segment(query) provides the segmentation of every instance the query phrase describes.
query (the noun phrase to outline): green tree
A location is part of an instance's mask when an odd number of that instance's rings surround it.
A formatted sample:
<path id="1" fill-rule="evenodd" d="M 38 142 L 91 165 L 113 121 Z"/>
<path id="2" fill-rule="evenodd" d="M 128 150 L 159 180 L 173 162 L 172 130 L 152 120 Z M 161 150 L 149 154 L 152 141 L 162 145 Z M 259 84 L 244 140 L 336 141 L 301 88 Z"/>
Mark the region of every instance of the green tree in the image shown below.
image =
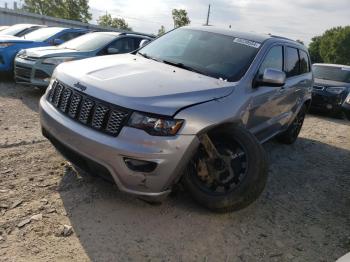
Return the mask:
<path id="1" fill-rule="evenodd" d="M 23 9 L 26 11 L 43 15 L 51 16 L 60 18 L 79 21 L 83 22 L 87 22 L 91 20 L 92 16 L 89 10 L 88 0 L 24 0 Z"/>
<path id="2" fill-rule="evenodd" d="M 309 50 L 312 62 L 321 62 L 330 63 L 343 64 L 350 65 L 350 26 L 346 26 L 344 27 L 338 27 L 332 28 L 328 30 L 321 36 L 317 36 L 313 38 L 309 46 Z"/>
<path id="3" fill-rule="evenodd" d="M 173 9 L 172 12 L 172 16 L 174 23 L 174 28 L 176 28 L 184 26 L 189 25 L 191 21 L 190 20 L 188 16 L 187 11 L 183 9 Z"/>
<path id="4" fill-rule="evenodd" d="M 132 31 L 132 29 L 128 24 L 123 18 L 114 18 L 110 15 L 112 14 L 105 13 L 107 14 L 100 16 L 98 20 L 98 24 L 102 26 L 111 27 L 119 29 L 128 31 Z"/>
<path id="5" fill-rule="evenodd" d="M 323 35 L 320 44 L 320 56 L 322 57 L 323 61 L 327 63 L 346 64 L 350 65 L 350 25 L 345 27 L 337 27 L 326 31 Z"/>
<path id="6" fill-rule="evenodd" d="M 166 31 L 164 26 L 162 24 L 160 28 L 158 31 L 158 36 L 160 36 L 164 35 Z"/>
<path id="7" fill-rule="evenodd" d="M 60 7 L 62 4 L 62 0 L 51 0 L 53 1 L 45 0 L 25 0 L 23 5 L 23 9 L 28 12 L 34 13 L 42 15 L 55 16 L 57 17 L 57 14 L 59 14 L 61 8 Z"/>
<path id="8" fill-rule="evenodd" d="M 314 63 L 322 63 L 323 61 L 323 60 L 320 54 L 320 45 L 322 37 L 320 36 L 316 36 L 311 39 L 311 43 L 309 45 L 309 50 L 311 61 Z"/>
<path id="9" fill-rule="evenodd" d="M 92 19 L 92 15 L 89 11 L 89 7 L 88 0 L 65 0 L 64 3 L 65 9 L 64 7 L 63 13 L 64 11 L 64 18 L 83 22 L 87 23 L 88 22 Z"/>

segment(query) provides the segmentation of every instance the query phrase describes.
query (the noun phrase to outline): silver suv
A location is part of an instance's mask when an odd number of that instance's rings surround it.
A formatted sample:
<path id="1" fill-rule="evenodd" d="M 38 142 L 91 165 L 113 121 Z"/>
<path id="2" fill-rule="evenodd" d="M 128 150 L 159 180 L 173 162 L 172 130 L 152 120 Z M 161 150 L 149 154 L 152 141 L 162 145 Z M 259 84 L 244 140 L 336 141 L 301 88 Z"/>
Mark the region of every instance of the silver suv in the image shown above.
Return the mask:
<path id="1" fill-rule="evenodd" d="M 266 155 L 261 143 L 275 137 L 283 143 L 292 144 L 296 139 L 302 126 L 306 111 L 310 103 L 313 80 L 307 48 L 294 41 L 280 37 L 243 33 L 210 27 L 185 27 L 172 31 L 157 39 L 134 53 L 93 58 L 61 64 L 56 68 L 49 87 L 40 102 L 42 132 L 73 165 L 86 172 L 112 177 L 120 190 L 147 198 L 160 198 L 168 194 L 176 183 L 183 183 L 196 201 L 210 209 L 220 211 L 229 211 L 243 208 L 255 200 L 264 189 L 268 172 Z"/>

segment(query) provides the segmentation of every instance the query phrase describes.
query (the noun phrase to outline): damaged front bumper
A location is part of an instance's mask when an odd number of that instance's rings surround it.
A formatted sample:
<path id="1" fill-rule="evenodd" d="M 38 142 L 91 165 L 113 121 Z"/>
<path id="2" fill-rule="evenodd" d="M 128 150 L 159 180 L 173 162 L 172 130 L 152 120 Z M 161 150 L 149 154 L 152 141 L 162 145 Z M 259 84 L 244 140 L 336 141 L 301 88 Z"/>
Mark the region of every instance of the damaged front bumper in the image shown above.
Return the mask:
<path id="1" fill-rule="evenodd" d="M 60 152 L 71 162 L 84 170 L 88 169 L 93 172 L 106 172 L 110 174 L 121 191 L 142 196 L 159 197 L 166 195 L 170 192 L 172 185 L 177 182 L 192 155 L 199 145 L 199 141 L 196 135 L 179 135 L 172 137 L 166 137 L 152 136 L 141 130 L 128 127 L 123 127 L 118 137 L 112 137 L 108 135 L 86 127 L 74 121 L 62 114 L 46 100 L 44 95 L 40 101 L 40 113 L 41 123 L 44 135 L 49 138 Z M 139 163 L 146 163 L 145 170 L 135 169 L 130 164 L 130 160 Z M 146 165 L 151 162 L 154 165 Z"/>

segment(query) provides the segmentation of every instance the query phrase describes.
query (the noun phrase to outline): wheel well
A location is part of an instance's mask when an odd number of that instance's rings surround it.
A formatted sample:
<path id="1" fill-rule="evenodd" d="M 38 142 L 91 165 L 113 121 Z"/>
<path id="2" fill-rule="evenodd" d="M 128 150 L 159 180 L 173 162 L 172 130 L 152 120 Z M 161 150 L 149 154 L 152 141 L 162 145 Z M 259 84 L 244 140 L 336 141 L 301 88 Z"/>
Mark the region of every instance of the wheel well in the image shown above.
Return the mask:
<path id="1" fill-rule="evenodd" d="M 306 105 L 306 107 L 308 111 L 311 105 L 311 99 L 307 100 L 304 102 L 305 107 Z"/>

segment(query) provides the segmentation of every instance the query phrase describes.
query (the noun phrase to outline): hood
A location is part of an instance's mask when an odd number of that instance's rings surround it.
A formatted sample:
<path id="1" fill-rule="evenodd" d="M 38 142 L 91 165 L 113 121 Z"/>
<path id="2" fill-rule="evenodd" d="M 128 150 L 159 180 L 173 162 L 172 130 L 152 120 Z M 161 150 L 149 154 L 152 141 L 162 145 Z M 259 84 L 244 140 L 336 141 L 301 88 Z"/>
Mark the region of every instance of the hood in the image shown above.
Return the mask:
<path id="1" fill-rule="evenodd" d="M 44 57 L 63 56 L 68 56 L 73 55 L 75 56 L 81 53 L 81 52 L 75 50 L 69 49 L 60 48 L 56 46 L 48 46 L 44 47 L 41 47 L 26 49 L 25 54 L 30 57 L 41 58 L 39 57 Z"/>
<path id="2" fill-rule="evenodd" d="M 314 80 L 314 85 L 317 85 L 327 87 L 350 87 L 350 83 L 335 81 L 331 80 L 327 80 L 316 78 Z"/>
<path id="3" fill-rule="evenodd" d="M 76 86 L 83 87 L 84 92 L 92 96 L 126 108 L 163 115 L 173 115 L 181 108 L 223 97 L 230 94 L 237 83 L 227 82 L 182 69 L 159 62 L 130 54 L 124 55 L 112 55 L 75 61 L 61 64 L 57 67 L 53 77 L 54 77 L 71 87 Z"/>

